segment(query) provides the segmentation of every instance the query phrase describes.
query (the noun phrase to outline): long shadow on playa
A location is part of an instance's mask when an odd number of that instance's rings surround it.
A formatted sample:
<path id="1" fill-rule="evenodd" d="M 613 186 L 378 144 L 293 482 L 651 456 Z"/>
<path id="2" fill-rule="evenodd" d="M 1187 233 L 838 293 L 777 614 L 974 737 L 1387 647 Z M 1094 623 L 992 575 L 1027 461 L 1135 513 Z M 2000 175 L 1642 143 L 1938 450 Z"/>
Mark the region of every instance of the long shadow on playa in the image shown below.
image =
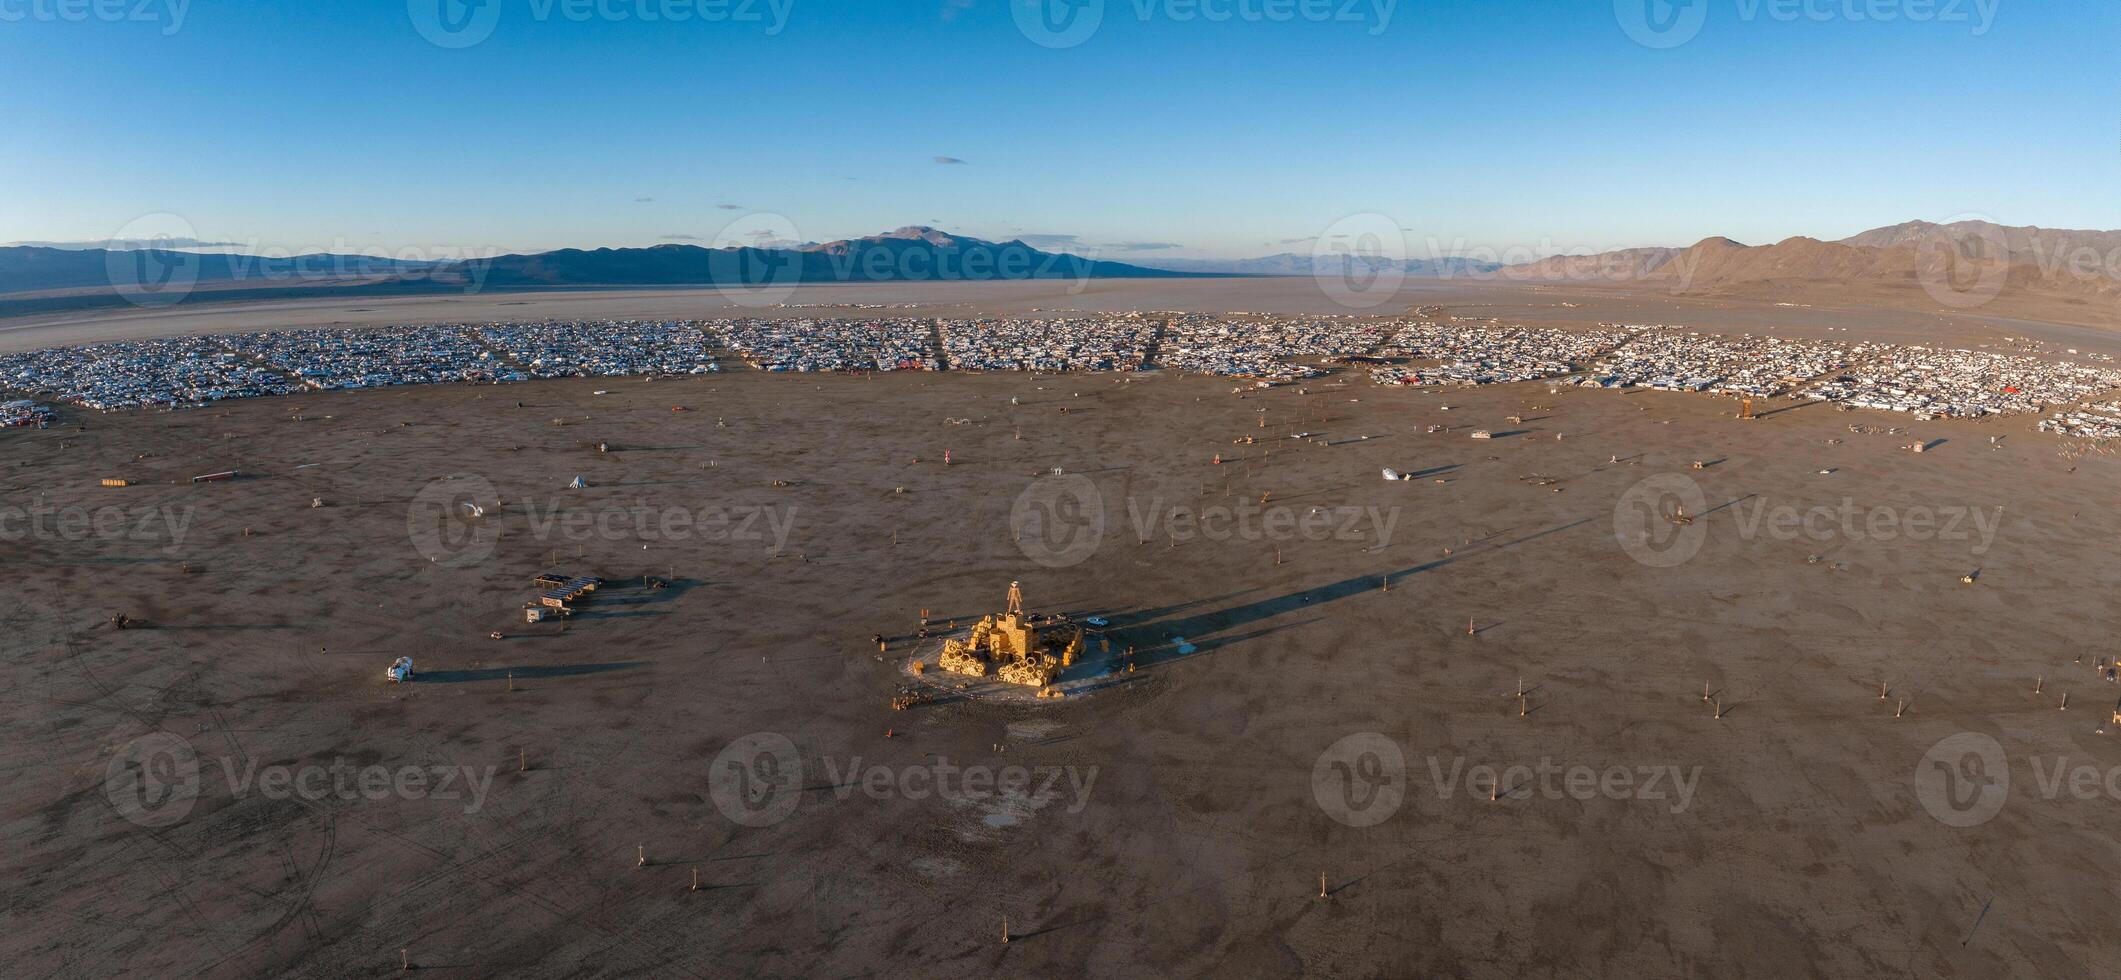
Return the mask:
<path id="1" fill-rule="evenodd" d="M 414 683 L 462 683 L 505 680 L 512 676 L 518 680 L 533 680 L 580 676 L 652 666 L 652 660 L 601 664 L 584 664 L 490 668 L 472 670 L 430 671 L 415 673 Z"/>
<path id="2" fill-rule="evenodd" d="M 1765 418 L 1797 410 L 1816 405 L 1829 403 L 1821 400 L 1806 400 L 1793 405 L 1764 412 L 1755 412 L 1755 418 Z"/>
<path id="3" fill-rule="evenodd" d="M 1132 636 L 1153 636 L 1160 642 L 1169 637 L 1183 637 L 1196 648 L 1189 656 L 1231 641 L 1216 641 L 1215 634 L 1286 614 L 1382 589 L 1384 572 L 1380 571 L 1223 609 L 1176 618 L 1160 619 L 1150 616 L 1117 617 Z M 1525 544 L 1541 538 L 1593 523 L 1594 518 L 1584 518 L 1472 551 L 1388 572 L 1394 581 Z"/>

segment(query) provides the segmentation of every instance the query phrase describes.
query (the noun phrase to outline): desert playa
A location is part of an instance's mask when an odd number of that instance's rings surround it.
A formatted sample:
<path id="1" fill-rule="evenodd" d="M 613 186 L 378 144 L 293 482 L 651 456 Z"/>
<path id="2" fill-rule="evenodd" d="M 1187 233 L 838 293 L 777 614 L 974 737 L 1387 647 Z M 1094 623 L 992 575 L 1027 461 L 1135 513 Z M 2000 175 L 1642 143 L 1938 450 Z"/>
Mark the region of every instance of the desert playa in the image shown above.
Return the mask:
<path id="1" fill-rule="evenodd" d="M 1525 384 L 1442 390 L 1375 386 L 1355 368 L 1267 390 L 1202 376 L 900 373 L 567 380 L 296 395 L 170 413 L 62 414 L 55 427 L 4 434 L 8 858 L 17 909 L 0 954 L 63 974 L 366 975 L 414 969 L 533 976 L 895 975 L 2075 975 L 2111 973 L 2112 774 L 2121 761 L 2099 589 L 2116 581 L 2116 460 L 2015 418 L 1953 422 L 1779 400 L 1743 422 L 1732 398 Z M 1000 611 L 1013 581 L 1030 609 L 1090 623 L 1134 666 L 1050 700 L 941 694 L 895 711 L 923 638 Z M 546 573 L 602 580 L 569 618 L 526 622 Z M 625 314 L 676 314 L 675 298 L 642 294 Z M 383 670 L 408 655 L 417 673 L 394 685 Z M 1962 764 L 1993 743 L 2002 770 Z"/>

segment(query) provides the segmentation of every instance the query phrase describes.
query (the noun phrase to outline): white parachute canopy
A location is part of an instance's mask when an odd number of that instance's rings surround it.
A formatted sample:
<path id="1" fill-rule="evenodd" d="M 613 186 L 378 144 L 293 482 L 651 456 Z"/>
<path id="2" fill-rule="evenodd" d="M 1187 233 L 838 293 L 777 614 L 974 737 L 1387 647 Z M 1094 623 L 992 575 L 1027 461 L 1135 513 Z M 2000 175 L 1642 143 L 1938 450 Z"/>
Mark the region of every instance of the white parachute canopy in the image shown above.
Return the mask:
<path id="1" fill-rule="evenodd" d="M 1401 475 L 1394 470 L 1386 467 L 1382 472 L 1383 479 L 1387 481 L 1398 481 L 1402 479 Z"/>
<path id="2" fill-rule="evenodd" d="M 573 480 L 568 486 L 569 489 L 585 489 L 590 486 L 583 477 L 578 475 Z"/>

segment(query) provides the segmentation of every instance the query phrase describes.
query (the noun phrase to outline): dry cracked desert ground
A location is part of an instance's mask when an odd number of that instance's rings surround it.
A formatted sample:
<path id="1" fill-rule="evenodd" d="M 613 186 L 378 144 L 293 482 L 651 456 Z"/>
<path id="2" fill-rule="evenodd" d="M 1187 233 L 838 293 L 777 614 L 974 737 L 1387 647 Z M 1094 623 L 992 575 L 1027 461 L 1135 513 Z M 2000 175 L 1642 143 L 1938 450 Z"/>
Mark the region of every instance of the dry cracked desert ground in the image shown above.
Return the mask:
<path id="1" fill-rule="evenodd" d="M 8 917 L 0 949 L 12 975 L 368 976 L 414 970 L 445 976 L 2072 976 L 2113 974 L 2121 741 L 2108 682 L 2121 462 L 2070 458 L 2025 422 L 1935 423 L 1784 402 L 1746 422 L 1721 398 L 1518 386 L 1442 393 L 1379 389 L 1347 375 L 1261 392 L 1201 377 L 779 376 L 735 372 L 716 377 L 393 390 L 254 401 L 170 414 L 74 415 L 49 431 L 0 433 L 9 519 L 2 596 Z M 946 624 L 1000 609 L 1014 580 L 1033 609 L 1097 618 L 1137 665 L 1057 701 L 950 700 L 892 710 L 923 609 Z M 525 624 L 532 576 L 554 569 L 608 580 L 571 622 Z M 411 684 L 383 679 L 397 656 L 416 658 Z"/>

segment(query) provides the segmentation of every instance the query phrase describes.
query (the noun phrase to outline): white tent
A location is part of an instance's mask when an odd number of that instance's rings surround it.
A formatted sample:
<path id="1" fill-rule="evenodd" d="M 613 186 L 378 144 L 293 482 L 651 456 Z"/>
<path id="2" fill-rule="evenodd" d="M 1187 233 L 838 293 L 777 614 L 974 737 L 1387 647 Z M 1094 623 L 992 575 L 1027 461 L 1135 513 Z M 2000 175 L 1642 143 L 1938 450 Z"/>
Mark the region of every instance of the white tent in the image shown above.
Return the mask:
<path id="1" fill-rule="evenodd" d="M 587 489 L 589 485 L 584 478 L 578 475 L 568 486 L 569 489 Z"/>

